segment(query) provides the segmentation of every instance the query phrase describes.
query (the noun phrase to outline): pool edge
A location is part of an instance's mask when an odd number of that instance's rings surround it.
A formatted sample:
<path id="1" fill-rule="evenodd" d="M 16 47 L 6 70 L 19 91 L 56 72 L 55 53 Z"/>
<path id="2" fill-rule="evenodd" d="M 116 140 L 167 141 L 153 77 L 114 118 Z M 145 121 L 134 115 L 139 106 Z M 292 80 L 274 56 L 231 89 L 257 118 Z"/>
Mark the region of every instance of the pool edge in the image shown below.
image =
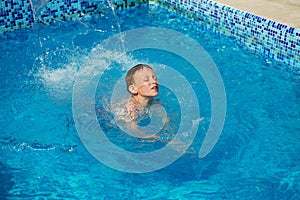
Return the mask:
<path id="1" fill-rule="evenodd" d="M 157 4 L 186 16 L 193 20 L 198 21 L 213 29 L 215 31 L 225 35 L 233 37 L 244 44 L 251 49 L 283 64 L 286 64 L 294 69 L 300 69 L 300 30 L 296 28 L 267 19 L 217 2 L 212 0 L 193 0 L 189 1 L 179 0 L 150 0 L 149 4 Z"/>
<path id="2" fill-rule="evenodd" d="M 125 0 L 115 0 L 110 3 L 117 9 L 131 9 L 143 4 L 155 5 L 159 5 L 188 17 L 203 24 L 217 32 L 237 39 L 254 51 L 280 63 L 285 64 L 296 70 L 300 70 L 300 30 L 296 28 L 237 9 L 217 2 L 213 0 Z M 91 14 L 105 12 L 105 7 L 101 6 L 109 2 L 105 0 L 90 1 L 86 0 L 62 1 L 49 0 L 37 14 L 34 8 L 37 8 L 33 0 L 27 0 L 25 1 L 15 1 L 10 5 L 8 1 L 0 3 L 0 34 L 8 31 L 12 31 L 17 29 L 30 28 L 36 23 L 49 24 L 56 21 L 64 21 L 82 17 Z"/>

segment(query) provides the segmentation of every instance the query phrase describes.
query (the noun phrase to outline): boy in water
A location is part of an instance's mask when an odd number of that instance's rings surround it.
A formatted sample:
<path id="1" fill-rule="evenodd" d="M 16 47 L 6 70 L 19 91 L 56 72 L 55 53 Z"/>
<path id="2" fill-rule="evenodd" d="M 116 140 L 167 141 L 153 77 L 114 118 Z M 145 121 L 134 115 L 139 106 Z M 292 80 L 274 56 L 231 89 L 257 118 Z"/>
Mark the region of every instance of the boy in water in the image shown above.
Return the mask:
<path id="1" fill-rule="evenodd" d="M 151 67 L 145 64 L 138 64 L 132 68 L 127 72 L 126 77 L 127 90 L 131 93 L 131 97 L 126 106 L 129 116 L 131 120 L 136 120 L 140 113 L 142 113 L 146 110 L 153 100 L 153 97 L 157 96 L 158 94 L 159 83 L 158 83 L 156 74 L 155 73 Z"/>

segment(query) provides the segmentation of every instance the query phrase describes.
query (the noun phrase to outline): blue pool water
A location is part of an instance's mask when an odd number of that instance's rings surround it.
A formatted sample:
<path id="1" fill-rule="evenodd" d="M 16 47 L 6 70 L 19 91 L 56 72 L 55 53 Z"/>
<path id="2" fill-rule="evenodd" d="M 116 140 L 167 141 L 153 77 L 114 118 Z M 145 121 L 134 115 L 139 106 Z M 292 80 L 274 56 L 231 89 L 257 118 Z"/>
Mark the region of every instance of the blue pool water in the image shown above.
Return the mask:
<path id="1" fill-rule="evenodd" d="M 300 124 L 300 90 L 299 71 L 279 64 L 246 49 L 232 38 L 225 37 L 174 13 L 160 8 L 141 8 L 120 14 L 118 18 L 111 12 L 78 20 L 46 26 L 39 24 L 30 29 L 7 33 L 0 36 L 1 47 L 0 56 L 1 113 L 0 160 L 0 199 L 192 199 L 300 199 L 300 193 Z M 88 63 L 97 64 L 97 52 L 91 57 L 91 52 L 104 40 L 119 32 L 145 26 L 162 27 L 178 31 L 196 40 L 207 51 L 214 61 L 223 78 L 227 100 L 227 108 L 226 119 L 221 137 L 212 151 L 201 160 L 197 155 L 210 121 L 211 111 L 210 96 L 203 80 L 187 62 L 170 53 L 149 49 L 134 52 L 126 56 L 124 63 L 129 66 L 108 69 L 97 87 L 95 110 L 102 109 L 103 113 L 97 115 L 100 124 L 113 142 L 130 151 L 143 152 L 161 148 L 173 137 L 172 132 L 178 128 L 176 124 L 184 114 L 178 112 L 179 101 L 167 88 L 162 87 L 159 98 L 166 106 L 166 110 L 170 118 L 170 129 L 162 133 L 159 140 L 154 141 L 134 139 L 120 136 L 108 110 L 105 106 L 111 95 L 112 87 L 131 65 L 137 62 L 148 62 L 159 68 L 162 64 L 174 67 L 190 82 L 198 97 L 202 117 L 196 138 L 186 154 L 167 167 L 150 173 L 128 173 L 115 170 L 101 163 L 88 152 L 78 136 L 72 113 L 72 88 L 76 74 L 82 65 Z"/>

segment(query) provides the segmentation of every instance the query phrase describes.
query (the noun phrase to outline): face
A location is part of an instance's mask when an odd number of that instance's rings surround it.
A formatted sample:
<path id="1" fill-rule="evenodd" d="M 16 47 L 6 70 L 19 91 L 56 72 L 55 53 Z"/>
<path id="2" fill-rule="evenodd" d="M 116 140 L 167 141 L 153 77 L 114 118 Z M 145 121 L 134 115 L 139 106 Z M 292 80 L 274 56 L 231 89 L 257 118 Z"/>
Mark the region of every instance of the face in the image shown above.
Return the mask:
<path id="1" fill-rule="evenodd" d="M 144 97 L 153 97 L 158 95 L 158 88 L 159 86 L 156 75 L 153 70 L 152 70 L 148 68 L 143 68 L 135 73 L 133 77 L 134 81 L 134 84 L 135 92 L 132 93 L 134 93 Z"/>

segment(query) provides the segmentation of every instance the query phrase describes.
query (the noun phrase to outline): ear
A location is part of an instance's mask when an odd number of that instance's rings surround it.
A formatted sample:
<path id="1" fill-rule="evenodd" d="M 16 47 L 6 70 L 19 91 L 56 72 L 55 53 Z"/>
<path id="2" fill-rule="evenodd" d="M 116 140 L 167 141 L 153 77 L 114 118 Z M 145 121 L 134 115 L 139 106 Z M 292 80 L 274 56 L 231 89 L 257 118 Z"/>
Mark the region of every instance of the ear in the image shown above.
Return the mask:
<path id="1" fill-rule="evenodd" d="M 131 94 L 137 94 L 137 89 L 134 85 L 130 85 L 128 88 L 128 90 L 129 90 Z"/>

